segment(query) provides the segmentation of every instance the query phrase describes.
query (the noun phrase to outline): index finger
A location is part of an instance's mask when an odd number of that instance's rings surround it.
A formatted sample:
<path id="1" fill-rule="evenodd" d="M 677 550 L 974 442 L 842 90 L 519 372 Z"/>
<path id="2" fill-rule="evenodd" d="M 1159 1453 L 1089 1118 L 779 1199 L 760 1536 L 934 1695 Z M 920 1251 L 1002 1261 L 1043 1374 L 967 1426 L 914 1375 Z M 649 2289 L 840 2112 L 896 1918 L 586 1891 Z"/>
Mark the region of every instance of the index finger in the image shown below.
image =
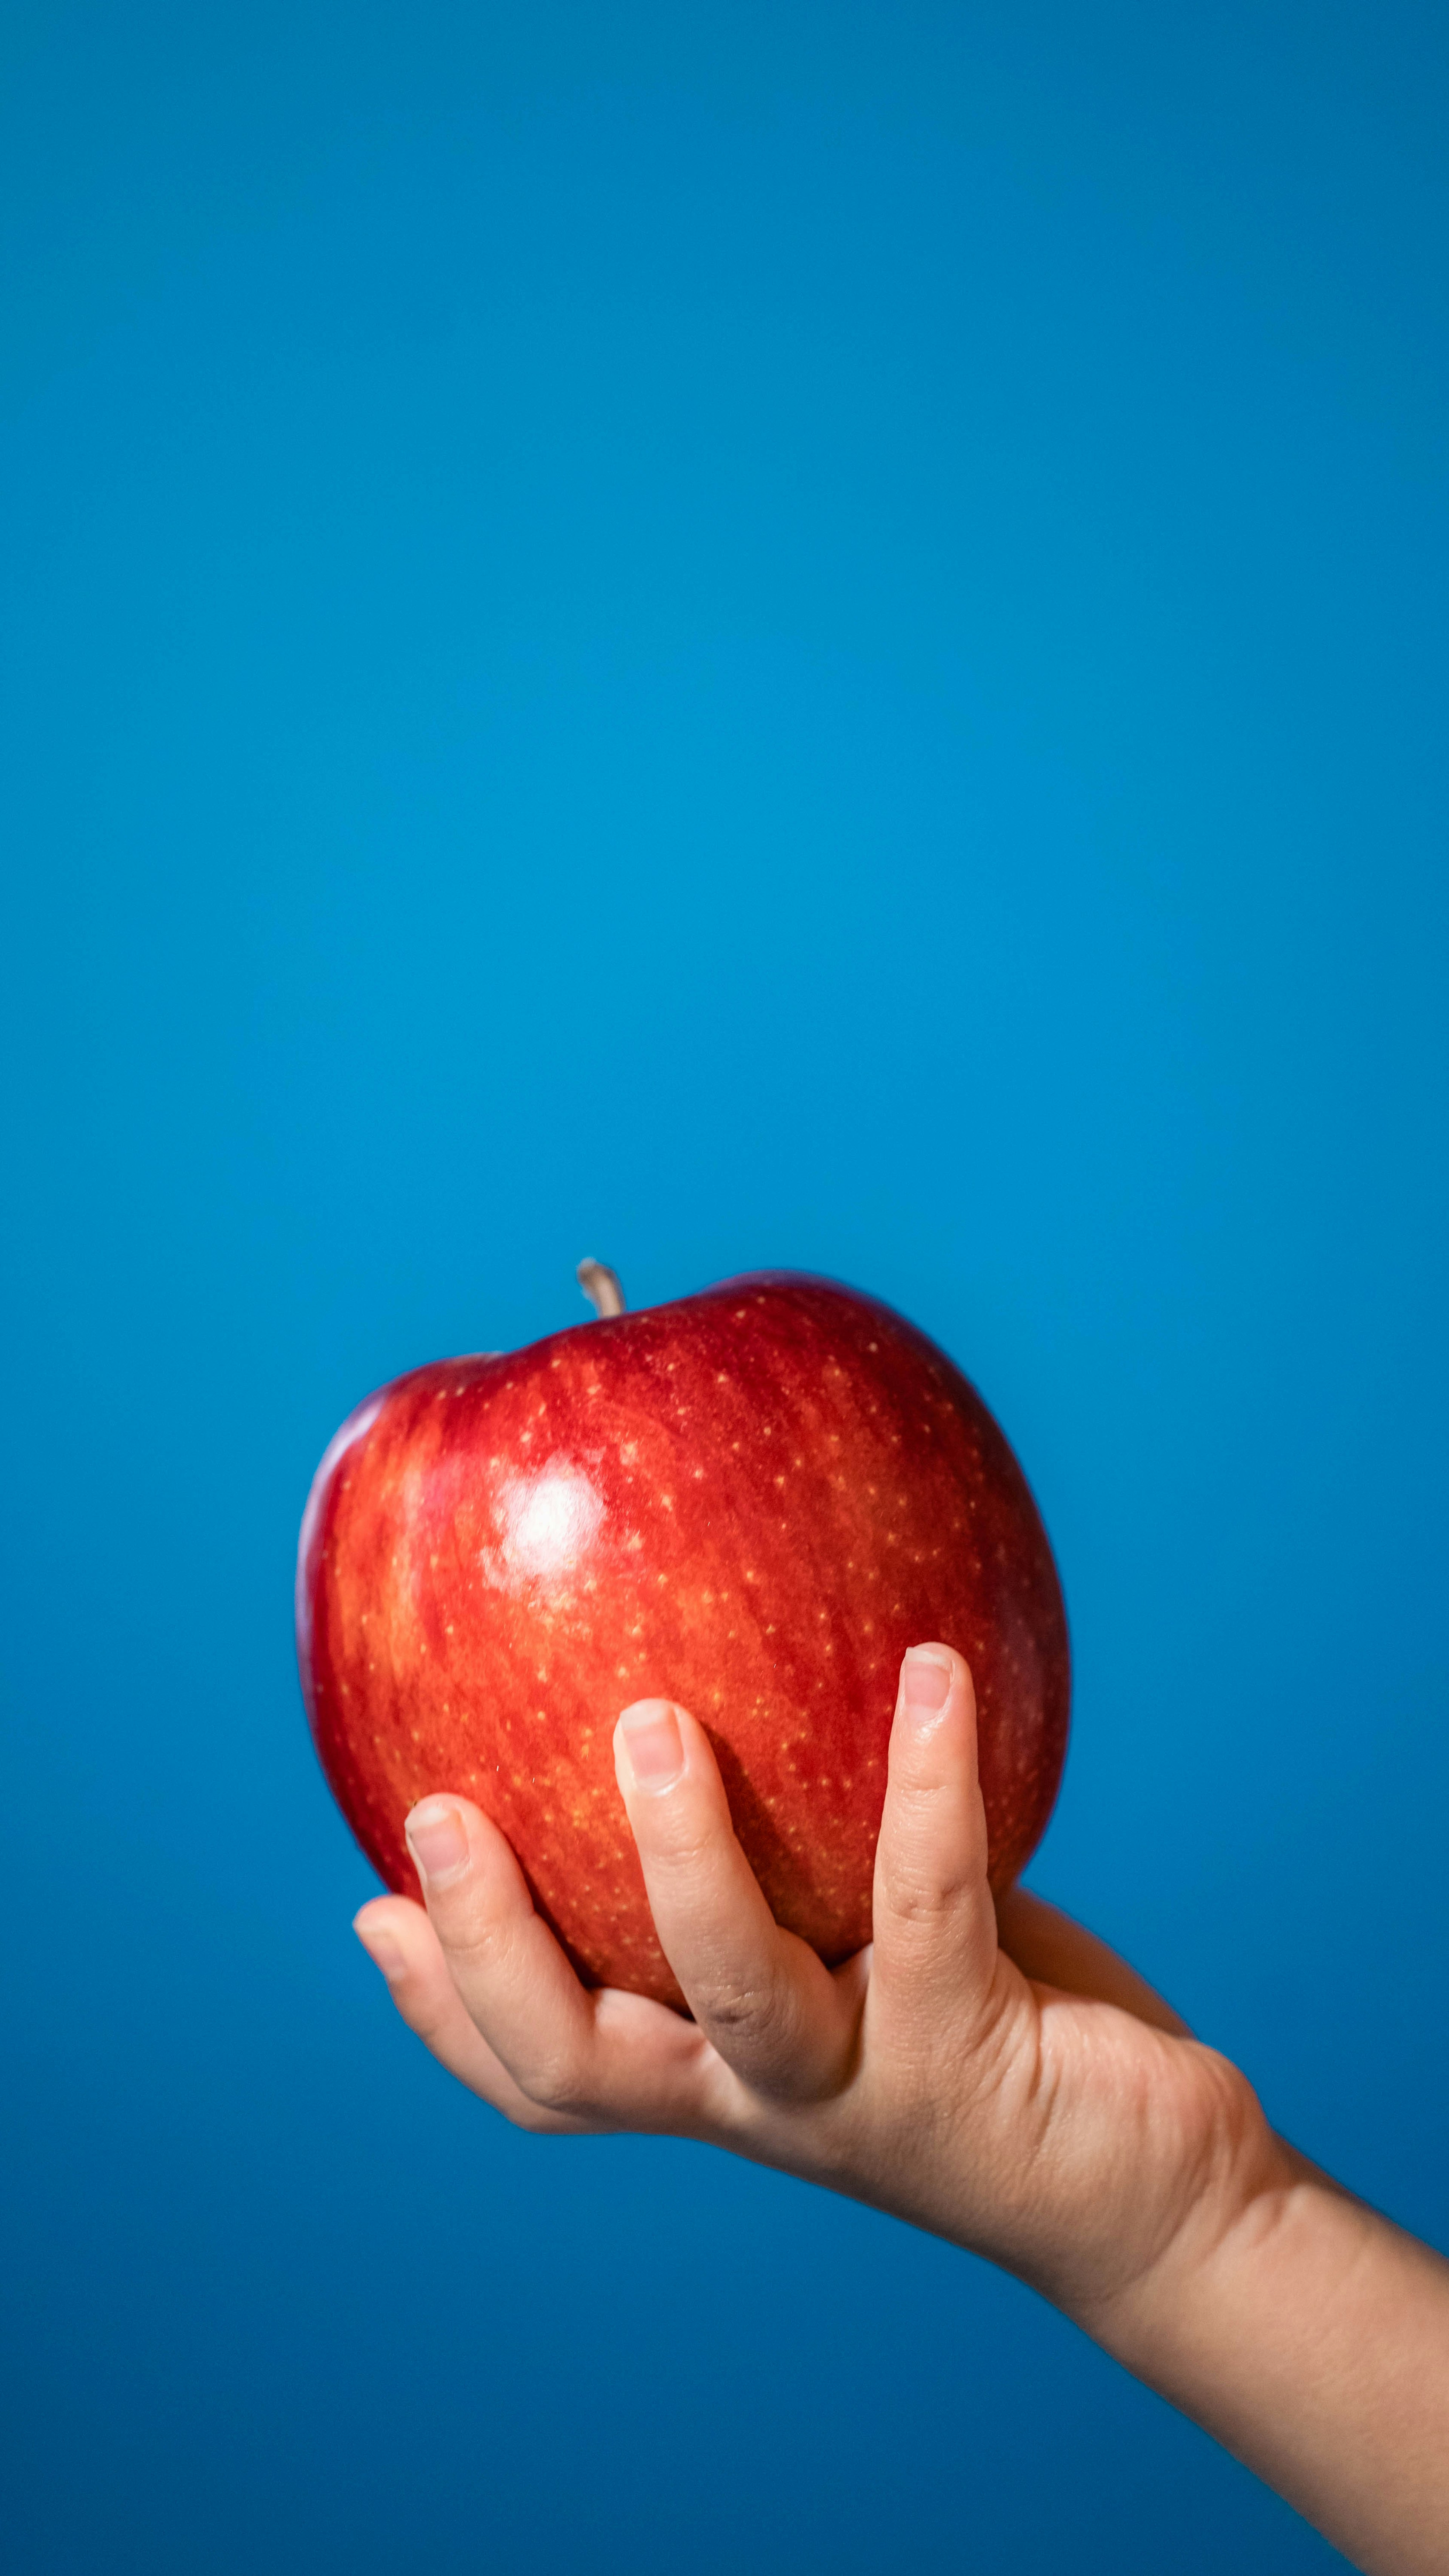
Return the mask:
<path id="1" fill-rule="evenodd" d="M 702 2113 L 702 2041 L 676 2013 L 644 1997 L 611 1989 L 586 1990 L 534 1903 L 521 1868 L 502 1832 L 467 1798 L 433 1795 L 420 1802 L 407 1817 L 407 1841 L 422 1883 L 428 1913 L 458 1994 L 484 2040 L 529 2101 L 547 2112 L 592 2124 L 698 2133 Z"/>

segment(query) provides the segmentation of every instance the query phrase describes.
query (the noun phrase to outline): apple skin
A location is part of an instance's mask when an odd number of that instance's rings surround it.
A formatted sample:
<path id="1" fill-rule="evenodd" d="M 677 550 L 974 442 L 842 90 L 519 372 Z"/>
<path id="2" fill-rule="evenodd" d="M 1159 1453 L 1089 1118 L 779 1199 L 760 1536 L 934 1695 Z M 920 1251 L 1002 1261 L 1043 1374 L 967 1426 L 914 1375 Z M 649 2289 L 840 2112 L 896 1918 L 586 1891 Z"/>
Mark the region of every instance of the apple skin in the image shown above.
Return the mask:
<path id="1" fill-rule="evenodd" d="M 1008 1886 L 1042 1835 L 1065 1754 L 1071 1679 L 1065 1611 L 1046 1532 L 1007 1440 L 960 1370 L 911 1325 L 871 1298 L 824 1280 L 779 1272 L 739 1278 L 666 1306 L 579 1325 L 514 1354 L 473 1356 L 414 1369 L 368 1399 L 333 1438 L 303 1517 L 297 1580 L 298 1655 L 305 1701 L 324 1772 L 363 1849 L 391 1890 L 418 1893 L 402 1830 L 407 1810 L 428 1791 L 463 1793 L 496 1819 L 518 1855 L 540 1908 L 585 1979 L 681 2000 L 658 1943 L 612 1768 L 616 1713 L 640 1697 L 670 1697 L 701 1719 L 719 1757 L 736 1829 L 778 1919 L 835 1963 L 870 1939 L 872 1873 L 900 1657 L 913 1642 L 943 1640 L 966 1655 L 975 1678 L 992 1885 Z"/>

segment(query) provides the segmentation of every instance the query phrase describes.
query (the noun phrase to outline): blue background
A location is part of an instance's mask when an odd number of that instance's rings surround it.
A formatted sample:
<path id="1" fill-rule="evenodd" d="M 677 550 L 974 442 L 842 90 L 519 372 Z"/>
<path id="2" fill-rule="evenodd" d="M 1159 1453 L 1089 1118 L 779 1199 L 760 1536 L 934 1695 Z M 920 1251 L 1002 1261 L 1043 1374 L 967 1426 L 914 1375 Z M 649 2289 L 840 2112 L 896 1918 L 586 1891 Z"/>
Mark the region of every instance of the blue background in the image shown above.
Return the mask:
<path id="1" fill-rule="evenodd" d="M 831 1271 L 899 1303 L 973 1373 L 1024 1457 L 1060 1554 L 1078 1657 L 1075 1747 L 1035 1880 L 1115 1940 L 1249 2070 L 1290 2134 L 1417 2230 L 1447 2238 L 1445 1595 L 1446 38 L 1435 7 L 829 3 L 102 7 L 18 0 L 3 27 L 3 952 L 6 1868 L 3 2531 L 14 2576 L 111 2571 L 917 2571 L 921 2566 L 1312 2571 L 1339 2562 L 1281 2505 L 1015 2285 L 878 2217 L 671 2143 L 546 2146 L 509 2135 L 409 2042 L 347 1926 L 371 1882 L 312 1765 L 290 1658 L 291 1550 L 311 1467 L 349 1405 L 403 1366 L 581 1320 L 573 1262 L 600 1253 L 642 1304 L 763 1264 Z"/>

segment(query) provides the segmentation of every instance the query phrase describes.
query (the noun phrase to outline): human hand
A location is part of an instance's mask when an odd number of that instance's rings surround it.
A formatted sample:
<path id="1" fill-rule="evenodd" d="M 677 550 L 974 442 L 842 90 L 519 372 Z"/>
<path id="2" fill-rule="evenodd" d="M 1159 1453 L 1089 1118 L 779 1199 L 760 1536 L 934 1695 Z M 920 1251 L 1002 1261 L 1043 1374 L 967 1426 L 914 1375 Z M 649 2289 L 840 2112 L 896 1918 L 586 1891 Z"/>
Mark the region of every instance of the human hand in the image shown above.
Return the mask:
<path id="1" fill-rule="evenodd" d="M 1191 2036 L 1161 1999 L 1093 1937 L 1023 1890 L 991 1900 L 970 1672 L 950 1648 L 927 1644 L 908 1653 L 902 1671 L 875 1871 L 873 1945 L 833 1971 L 774 1920 L 733 1833 L 720 1774 L 702 1727 L 668 1702 L 640 1702 L 618 1720 L 614 1759 L 661 1942 L 693 2018 L 631 1993 L 585 1990 L 534 1904 L 506 1839 L 461 1797 L 425 1798 L 407 1822 L 428 1908 L 387 1896 L 362 1908 L 356 1925 L 406 2020 L 444 2065 L 517 2124 L 547 2133 L 634 2128 L 706 2140 L 866 2201 L 990 2257 L 1042 2290 L 1135 2372 L 1213 2432 L 1374 2576 L 1446 2576 L 1449 2545 L 1449 2265 L 1332 2184 L 1273 2134 L 1246 2078 Z"/>
<path id="2" fill-rule="evenodd" d="M 1174 2264 L 1200 2260 L 1287 2166 L 1245 2078 L 1191 2038 L 1165 2005 L 1102 1945 L 1022 1890 L 992 1904 L 970 1672 L 947 1646 L 915 1648 L 903 1664 L 876 1867 L 873 1946 L 834 1971 L 774 1921 L 732 1831 L 724 1788 L 705 1732 L 687 1713 L 655 1700 L 626 1711 L 615 1732 L 616 1767 L 662 1945 L 694 2018 L 629 1993 L 585 1990 L 541 1917 L 502 1833 L 463 1798 L 430 1796 L 413 1811 L 407 1831 L 428 1906 L 382 1897 L 358 1914 L 357 1931 L 387 1975 L 401 2015 L 448 2068 L 516 2123 L 535 2130 L 643 2129 L 707 2140 L 885 2208 L 1010 2267 L 1100 2334 L 1111 2312 L 1144 2298 Z"/>

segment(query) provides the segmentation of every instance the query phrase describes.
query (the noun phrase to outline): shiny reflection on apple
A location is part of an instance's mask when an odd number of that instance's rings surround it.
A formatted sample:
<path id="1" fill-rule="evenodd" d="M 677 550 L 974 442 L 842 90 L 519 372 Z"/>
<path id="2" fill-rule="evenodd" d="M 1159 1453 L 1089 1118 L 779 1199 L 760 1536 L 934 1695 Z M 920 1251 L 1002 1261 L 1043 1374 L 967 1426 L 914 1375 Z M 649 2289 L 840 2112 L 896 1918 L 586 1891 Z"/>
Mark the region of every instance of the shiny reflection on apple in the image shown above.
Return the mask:
<path id="1" fill-rule="evenodd" d="M 594 1541 L 604 1517 L 604 1502 L 584 1471 L 571 1467 L 551 1467 L 535 1478 L 510 1480 L 499 1496 L 501 1547 L 483 1552 L 483 1562 L 493 1580 L 500 1583 L 558 1580 L 572 1574 Z"/>

